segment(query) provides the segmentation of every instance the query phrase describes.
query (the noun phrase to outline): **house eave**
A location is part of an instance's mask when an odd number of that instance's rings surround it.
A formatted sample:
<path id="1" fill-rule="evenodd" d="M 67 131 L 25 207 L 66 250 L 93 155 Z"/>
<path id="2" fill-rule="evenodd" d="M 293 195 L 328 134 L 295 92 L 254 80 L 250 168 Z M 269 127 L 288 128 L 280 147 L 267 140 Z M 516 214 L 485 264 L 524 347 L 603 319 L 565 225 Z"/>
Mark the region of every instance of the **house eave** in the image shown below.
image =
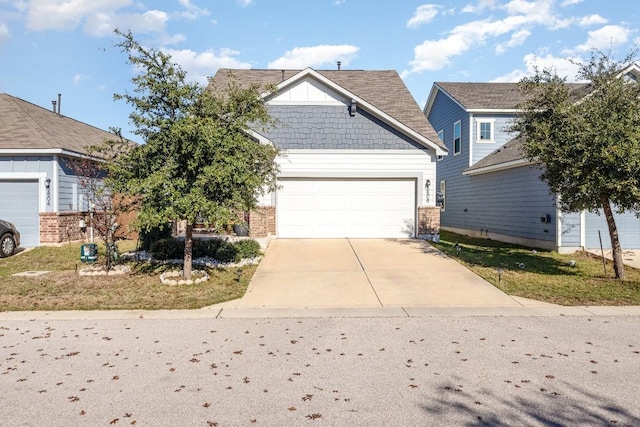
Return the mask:
<path id="1" fill-rule="evenodd" d="M 520 159 L 512 161 L 489 166 L 471 170 L 467 170 L 463 171 L 463 175 L 471 176 L 494 172 L 504 170 L 520 167 L 533 164 L 525 159 Z"/>
<path id="2" fill-rule="evenodd" d="M 276 88 L 278 92 L 287 87 L 309 76 L 319 81 L 338 93 L 357 102 L 359 108 L 363 108 L 371 114 L 388 125 L 393 127 L 426 148 L 434 150 L 436 155 L 445 155 L 449 152 L 444 148 L 433 142 L 423 135 L 417 132 L 378 108 L 314 70 L 310 68 L 306 68 L 293 76 L 279 83 Z M 261 95 L 263 101 L 273 94 L 270 92 L 266 92 Z"/>
<path id="3" fill-rule="evenodd" d="M 85 154 L 72 151 L 60 148 L 50 148 L 36 149 L 22 148 L 18 149 L 6 148 L 0 148 L 0 155 L 62 155 L 72 157 L 90 157 Z"/>
<path id="4" fill-rule="evenodd" d="M 508 114 L 514 114 L 519 112 L 521 110 L 517 109 L 491 109 L 479 108 L 476 108 L 472 109 L 467 109 L 466 111 L 470 113 L 479 114 L 493 114 L 497 113 Z"/>

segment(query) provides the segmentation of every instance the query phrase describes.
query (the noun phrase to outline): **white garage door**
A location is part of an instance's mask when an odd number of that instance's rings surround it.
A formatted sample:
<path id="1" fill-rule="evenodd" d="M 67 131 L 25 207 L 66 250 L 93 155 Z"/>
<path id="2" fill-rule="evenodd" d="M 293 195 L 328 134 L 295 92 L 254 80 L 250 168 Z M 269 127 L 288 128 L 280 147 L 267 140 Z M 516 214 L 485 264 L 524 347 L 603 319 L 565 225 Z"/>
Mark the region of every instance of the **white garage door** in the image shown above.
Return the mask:
<path id="1" fill-rule="evenodd" d="M 21 246 L 26 247 L 38 246 L 40 242 L 39 237 L 39 205 L 38 180 L 0 180 L 0 219 L 14 223 L 21 236 Z"/>
<path id="2" fill-rule="evenodd" d="M 403 179 L 374 180 L 370 179 L 284 179 L 279 182 L 282 187 L 277 194 L 277 228 L 278 238 L 401 238 L 414 237 L 415 223 L 416 197 L 415 180 Z"/>

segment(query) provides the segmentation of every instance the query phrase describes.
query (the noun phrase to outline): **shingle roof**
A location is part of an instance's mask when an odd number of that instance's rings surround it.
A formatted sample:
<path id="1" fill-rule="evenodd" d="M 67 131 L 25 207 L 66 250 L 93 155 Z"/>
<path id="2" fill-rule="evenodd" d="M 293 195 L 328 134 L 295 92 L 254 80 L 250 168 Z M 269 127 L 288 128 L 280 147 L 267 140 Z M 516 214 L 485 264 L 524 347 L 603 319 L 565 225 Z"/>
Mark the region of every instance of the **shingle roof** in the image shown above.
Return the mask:
<path id="1" fill-rule="evenodd" d="M 415 100 L 396 71 L 392 70 L 375 71 L 371 70 L 313 70 L 351 93 L 364 100 L 409 128 L 425 137 L 445 150 L 447 149 L 439 140 L 437 134 L 426 118 Z M 277 84 L 294 76 L 303 70 L 277 70 L 255 69 L 248 70 L 242 69 L 220 69 L 211 81 L 211 87 L 223 87 L 231 81 L 230 72 L 240 85 L 248 85 L 253 83 L 262 85 Z"/>
<path id="2" fill-rule="evenodd" d="M 114 135 L 103 130 L 53 112 L 49 110 L 5 93 L 0 93 L 0 149 L 30 149 L 35 151 L 45 149 L 62 149 L 82 154 L 86 154 L 85 146 L 98 144 L 107 139 L 115 139 Z"/>
<path id="3" fill-rule="evenodd" d="M 465 170 L 465 172 L 469 172 L 481 169 L 524 159 L 524 156 L 521 150 L 523 140 L 519 138 L 515 138 L 505 144 L 477 162 L 472 166 Z"/>
<path id="4" fill-rule="evenodd" d="M 518 83 L 488 83 L 466 82 L 436 82 L 435 85 L 439 87 L 447 93 L 459 103 L 467 110 L 494 110 L 498 109 L 507 110 L 515 110 L 524 99 L 518 87 Z M 575 96 L 585 96 L 588 84 L 583 83 L 567 83 L 569 90 L 573 92 Z"/>

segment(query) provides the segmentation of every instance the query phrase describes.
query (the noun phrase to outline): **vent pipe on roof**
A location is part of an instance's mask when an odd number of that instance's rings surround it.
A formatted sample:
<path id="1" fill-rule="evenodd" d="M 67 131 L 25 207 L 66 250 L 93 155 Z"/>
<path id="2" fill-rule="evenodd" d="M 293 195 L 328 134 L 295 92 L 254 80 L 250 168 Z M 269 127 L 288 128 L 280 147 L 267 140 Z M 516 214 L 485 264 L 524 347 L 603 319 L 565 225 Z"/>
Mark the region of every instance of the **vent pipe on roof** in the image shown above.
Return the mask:
<path id="1" fill-rule="evenodd" d="M 54 100 L 50 101 L 52 102 L 52 110 L 55 114 L 57 111 L 56 106 L 57 102 Z"/>
<path id="2" fill-rule="evenodd" d="M 281 70 L 281 81 L 284 81 L 285 79 L 285 70 L 283 70 L 285 69 Z"/>
<path id="3" fill-rule="evenodd" d="M 341 69 L 341 61 L 337 61 L 337 70 L 340 71 Z"/>
<path id="4" fill-rule="evenodd" d="M 61 95 L 62 94 L 58 93 L 58 100 L 57 105 L 58 105 L 57 109 L 58 108 L 57 112 L 60 116 L 61 102 Z"/>

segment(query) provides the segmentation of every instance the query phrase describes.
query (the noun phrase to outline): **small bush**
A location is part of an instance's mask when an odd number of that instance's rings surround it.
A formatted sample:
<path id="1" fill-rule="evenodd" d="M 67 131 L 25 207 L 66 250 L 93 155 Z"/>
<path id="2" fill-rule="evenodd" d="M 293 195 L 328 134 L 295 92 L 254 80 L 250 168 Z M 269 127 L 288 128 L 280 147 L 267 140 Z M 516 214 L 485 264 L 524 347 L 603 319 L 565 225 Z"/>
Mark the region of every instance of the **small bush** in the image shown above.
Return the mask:
<path id="1" fill-rule="evenodd" d="M 215 255 L 218 249 L 223 242 L 223 240 L 218 238 L 214 238 L 216 239 L 202 240 L 200 239 L 194 240 L 194 258 L 205 257 L 210 257 L 215 258 Z"/>
<path id="2" fill-rule="evenodd" d="M 246 258 L 253 258 L 261 254 L 261 250 L 260 245 L 257 241 L 250 239 L 240 240 L 234 243 L 235 248 L 238 252 L 239 259 Z"/>
<path id="3" fill-rule="evenodd" d="M 184 241 L 171 238 L 159 240 L 151 244 L 150 252 L 157 260 L 182 259 L 184 256 L 184 250 L 185 248 Z"/>
<path id="4" fill-rule="evenodd" d="M 161 240 L 167 239 L 171 238 L 172 232 L 172 225 L 168 223 L 166 224 L 154 227 L 148 230 L 141 230 L 139 234 L 140 244 L 141 248 L 148 251 L 150 250 L 154 242 Z"/>
<path id="5" fill-rule="evenodd" d="M 239 253 L 235 246 L 228 242 L 224 241 L 220 241 L 220 244 L 213 256 L 214 258 L 223 263 L 236 262 L 240 260 Z"/>

